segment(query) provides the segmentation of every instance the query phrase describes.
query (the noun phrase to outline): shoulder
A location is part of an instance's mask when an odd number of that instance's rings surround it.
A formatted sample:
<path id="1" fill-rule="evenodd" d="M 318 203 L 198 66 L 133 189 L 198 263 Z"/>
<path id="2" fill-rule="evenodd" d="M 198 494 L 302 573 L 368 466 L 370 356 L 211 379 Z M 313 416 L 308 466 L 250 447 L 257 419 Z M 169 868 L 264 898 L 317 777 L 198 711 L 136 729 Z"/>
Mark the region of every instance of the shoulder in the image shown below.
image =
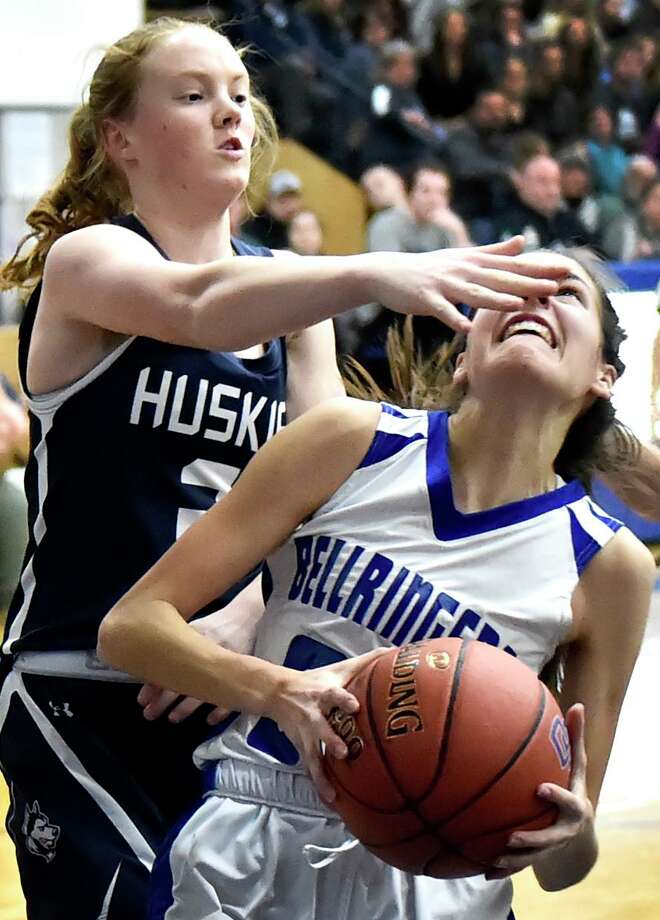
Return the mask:
<path id="1" fill-rule="evenodd" d="M 55 242 L 48 254 L 45 265 L 45 274 L 50 274 L 87 269 L 95 264 L 99 257 L 118 259 L 129 257 L 138 257 L 142 260 L 159 261 L 163 259 L 149 242 L 127 228 L 111 224 L 100 224 L 79 229 L 66 234 Z"/>
<path id="2" fill-rule="evenodd" d="M 626 527 L 622 527 L 588 564 L 580 577 L 573 599 L 575 625 L 578 631 L 589 633 L 593 628 L 605 632 L 624 623 L 629 629 L 636 620 L 642 630 L 648 614 L 651 595 L 656 577 L 656 566 L 652 555 L 642 542 Z M 608 621 L 608 610 L 612 615 Z"/>
<path id="3" fill-rule="evenodd" d="M 351 439 L 371 439 L 378 425 L 382 409 L 379 403 L 342 396 L 325 401 L 312 408 L 291 425 L 304 426 L 308 432 L 314 431 L 318 436 L 318 441 L 325 444 L 334 443 L 344 447 L 351 443 Z"/>

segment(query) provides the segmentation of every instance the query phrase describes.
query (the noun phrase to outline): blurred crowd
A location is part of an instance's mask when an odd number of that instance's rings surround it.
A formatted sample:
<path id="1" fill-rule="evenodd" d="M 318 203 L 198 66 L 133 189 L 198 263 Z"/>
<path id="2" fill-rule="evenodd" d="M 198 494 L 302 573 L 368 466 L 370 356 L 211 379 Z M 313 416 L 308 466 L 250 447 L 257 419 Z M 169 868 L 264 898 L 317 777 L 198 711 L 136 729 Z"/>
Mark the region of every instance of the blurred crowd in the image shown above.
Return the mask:
<path id="1" fill-rule="evenodd" d="M 399 213 L 373 222 L 368 233 L 371 248 L 391 248 L 393 236 L 401 240 L 397 248 L 428 247 L 448 238 L 450 244 L 491 242 L 511 233 L 524 232 L 530 247 L 576 242 L 590 244 L 612 261 L 660 258 L 660 0 L 349 0 L 227 0 L 207 5 L 233 41 L 250 46 L 249 62 L 260 90 L 274 109 L 282 135 L 302 142 L 366 188 L 371 213 L 395 206 Z M 433 163 L 442 178 L 444 205 L 434 208 L 429 221 L 443 232 L 410 228 L 417 206 L 408 196 L 415 171 L 421 163 Z M 287 241 L 288 218 L 275 217 L 276 236 L 268 233 L 269 217 L 246 228 L 249 237 L 277 247 Z M 373 167 L 388 166 L 401 180 L 387 179 L 391 198 L 376 189 Z M 294 234 L 323 235 L 313 214 L 295 221 Z M 159 11 L 182 10 L 181 0 L 154 2 Z"/>

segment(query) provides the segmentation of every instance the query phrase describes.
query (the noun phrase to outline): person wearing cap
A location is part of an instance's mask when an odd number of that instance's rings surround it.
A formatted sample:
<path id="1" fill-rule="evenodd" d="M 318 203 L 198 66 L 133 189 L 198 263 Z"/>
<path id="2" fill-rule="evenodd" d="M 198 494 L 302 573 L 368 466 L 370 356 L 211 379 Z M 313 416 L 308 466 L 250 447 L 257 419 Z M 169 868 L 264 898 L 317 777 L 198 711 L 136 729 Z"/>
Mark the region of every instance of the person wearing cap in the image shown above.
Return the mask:
<path id="1" fill-rule="evenodd" d="M 288 229 L 290 221 L 302 208 L 302 182 L 296 174 L 285 169 L 274 172 L 269 181 L 264 209 L 245 223 L 243 231 L 259 244 L 274 249 L 288 249 Z"/>

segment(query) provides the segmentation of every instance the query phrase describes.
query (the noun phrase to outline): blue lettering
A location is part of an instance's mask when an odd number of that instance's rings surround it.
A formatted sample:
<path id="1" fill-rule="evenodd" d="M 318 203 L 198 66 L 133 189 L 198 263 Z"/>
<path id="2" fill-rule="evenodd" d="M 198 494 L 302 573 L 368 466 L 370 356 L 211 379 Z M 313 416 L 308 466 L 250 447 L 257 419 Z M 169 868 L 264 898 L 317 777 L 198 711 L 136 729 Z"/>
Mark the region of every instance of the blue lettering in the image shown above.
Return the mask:
<path id="1" fill-rule="evenodd" d="M 378 625 L 393 599 L 410 572 L 406 567 L 402 567 L 395 577 L 368 623 L 367 622 L 366 627 L 375 631 Z"/>
<path id="2" fill-rule="evenodd" d="M 356 583 L 341 612 L 342 616 L 348 618 L 359 599 L 362 599 L 355 614 L 352 618 L 356 623 L 361 623 L 365 614 L 373 602 L 375 590 L 382 584 L 393 568 L 393 561 L 379 553 L 375 553 Z"/>
<path id="3" fill-rule="evenodd" d="M 461 637 L 466 629 L 468 629 L 474 632 L 479 624 L 480 620 L 479 616 L 474 610 L 467 608 L 461 615 L 449 635 L 452 637 Z"/>
<path id="4" fill-rule="evenodd" d="M 313 560 L 306 583 L 301 596 L 301 602 L 305 604 L 309 604 L 313 590 L 312 584 L 317 577 L 322 567 L 321 558 L 326 551 L 330 543 L 330 537 L 322 535 L 318 537 L 315 544 Z"/>
<path id="5" fill-rule="evenodd" d="M 364 551 L 363 547 L 357 546 L 352 551 L 347 561 L 344 565 L 335 583 L 328 602 L 327 609 L 331 612 L 336 613 L 340 605 L 344 599 L 341 597 L 340 592 L 350 572 Z"/>
<path id="6" fill-rule="evenodd" d="M 307 535 L 306 537 L 299 537 L 294 539 L 297 555 L 297 570 L 292 581 L 288 597 L 289 600 L 295 600 L 299 595 L 303 586 L 311 557 L 312 537 Z"/>
<path id="7" fill-rule="evenodd" d="M 439 604 L 434 604 L 436 615 L 441 609 L 453 617 L 459 606 L 459 602 L 446 593 L 441 592 L 438 598 Z M 430 634 L 430 638 L 436 638 L 441 636 L 446 632 L 446 627 L 439 622 Z"/>
<path id="8" fill-rule="evenodd" d="M 345 541 L 340 539 L 336 539 L 334 545 L 326 563 L 324 570 L 316 590 L 313 601 L 313 606 L 320 609 L 325 602 L 326 596 L 324 589 L 327 580 L 334 566 L 338 556 L 345 545 Z"/>
<path id="9" fill-rule="evenodd" d="M 389 637 L 397 624 L 407 611 L 408 607 L 412 604 L 412 610 L 405 619 L 401 627 L 392 639 L 395 644 L 402 644 L 405 636 L 413 625 L 425 606 L 433 590 L 432 584 L 416 574 L 403 597 L 400 601 L 382 633 L 385 637 Z"/>
<path id="10" fill-rule="evenodd" d="M 500 636 L 497 632 L 490 624 L 484 623 L 482 628 L 477 637 L 479 641 L 498 647 L 501 640 Z"/>

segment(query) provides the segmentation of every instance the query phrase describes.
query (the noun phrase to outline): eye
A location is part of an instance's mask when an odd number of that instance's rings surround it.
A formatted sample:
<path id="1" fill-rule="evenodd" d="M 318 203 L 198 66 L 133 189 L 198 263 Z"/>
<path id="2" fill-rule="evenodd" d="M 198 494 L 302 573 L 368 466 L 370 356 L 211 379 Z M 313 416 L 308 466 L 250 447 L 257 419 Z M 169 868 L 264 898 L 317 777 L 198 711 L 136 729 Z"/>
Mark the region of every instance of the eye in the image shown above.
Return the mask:
<path id="1" fill-rule="evenodd" d="M 238 104 L 242 105 L 246 104 L 248 100 L 248 95 L 244 93 L 240 93 L 233 96 L 234 101 Z"/>
<path id="2" fill-rule="evenodd" d="M 198 91 L 192 91 L 184 94 L 181 98 L 189 102 L 195 102 L 199 100 L 204 99 L 202 93 Z"/>
<path id="3" fill-rule="evenodd" d="M 583 302 L 582 296 L 580 291 L 573 287 L 568 286 L 560 287 L 560 288 L 555 297 L 560 298 L 563 300 L 574 300 L 582 304 Z"/>

